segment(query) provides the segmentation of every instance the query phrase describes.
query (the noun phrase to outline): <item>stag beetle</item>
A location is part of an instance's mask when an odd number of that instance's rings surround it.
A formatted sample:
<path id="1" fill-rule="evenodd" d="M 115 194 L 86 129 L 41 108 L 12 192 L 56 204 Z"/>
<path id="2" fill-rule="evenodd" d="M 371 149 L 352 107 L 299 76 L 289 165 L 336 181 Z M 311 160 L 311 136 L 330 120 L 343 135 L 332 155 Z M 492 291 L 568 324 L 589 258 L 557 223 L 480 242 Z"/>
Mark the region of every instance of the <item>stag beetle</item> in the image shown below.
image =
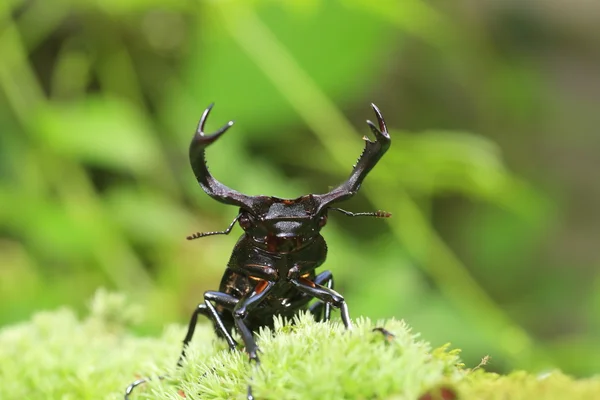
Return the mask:
<path id="1" fill-rule="evenodd" d="M 290 317 L 307 308 L 318 320 L 329 321 L 332 307 L 340 309 L 343 323 L 347 329 L 353 329 L 344 297 L 333 290 L 334 280 L 331 271 L 314 272 L 326 260 L 327 246 L 320 232 L 327 222 L 329 211 L 337 211 L 351 217 L 366 216 L 386 218 L 392 215 L 384 211 L 355 213 L 331 206 L 354 196 L 365 177 L 389 148 L 391 140 L 383 118 L 378 108 L 372 104 L 378 123 L 378 127 L 370 121 L 366 121 L 377 140 L 371 141 L 365 136 L 366 145 L 347 181 L 325 194 L 310 194 L 294 199 L 285 199 L 269 196 L 248 196 L 229 188 L 215 179 L 208 170 L 205 158 L 205 148 L 217 140 L 234 124 L 232 120 L 213 134 L 206 134 L 203 129 L 212 107 L 212 103 L 203 113 L 189 149 L 189 157 L 192 169 L 201 188 L 211 197 L 220 202 L 239 207 L 239 213 L 225 231 L 195 233 L 186 238 L 191 240 L 212 235 L 229 234 L 237 221 L 244 232 L 233 250 L 218 291 L 208 291 L 204 293 L 204 301 L 197 306 L 191 317 L 187 333 L 183 341 L 183 348 L 177 365 L 181 366 L 186 354 L 186 349 L 194 334 L 198 316 L 203 315 L 211 319 L 218 336 L 224 339 L 232 350 L 238 345 L 231 335 L 234 328 L 243 340 L 244 348 L 250 360 L 259 363 L 258 348 L 252 333 L 265 326 L 272 327 L 275 315 Z M 147 380 L 141 379 L 134 382 L 126 389 L 125 400 L 136 387 Z M 388 337 L 393 335 L 381 328 L 376 328 Z M 247 399 L 254 399 L 249 385 Z M 318 300 L 309 306 L 313 298 Z"/>

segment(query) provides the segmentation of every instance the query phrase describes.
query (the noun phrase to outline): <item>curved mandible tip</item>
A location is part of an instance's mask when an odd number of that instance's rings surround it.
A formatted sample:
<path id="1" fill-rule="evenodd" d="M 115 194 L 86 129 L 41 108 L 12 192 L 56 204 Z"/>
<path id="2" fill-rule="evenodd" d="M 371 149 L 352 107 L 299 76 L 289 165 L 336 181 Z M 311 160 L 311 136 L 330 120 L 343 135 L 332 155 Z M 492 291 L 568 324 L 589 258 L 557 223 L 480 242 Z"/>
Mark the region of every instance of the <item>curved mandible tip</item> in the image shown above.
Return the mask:
<path id="1" fill-rule="evenodd" d="M 205 147 L 217 140 L 220 136 L 226 132 L 234 123 L 234 121 L 230 121 L 218 130 L 210 135 L 206 135 L 204 131 L 206 121 L 215 103 L 211 103 L 205 110 L 202 115 L 197 128 L 193 141 L 195 144 L 199 144 Z"/>
<path id="2" fill-rule="evenodd" d="M 368 120 L 366 121 L 369 127 L 375 136 L 377 141 L 388 142 L 391 140 L 389 133 L 386 126 L 385 121 L 378 107 L 374 103 L 370 103 L 376 115 L 377 120 L 379 127 L 376 126 L 372 121 Z"/>

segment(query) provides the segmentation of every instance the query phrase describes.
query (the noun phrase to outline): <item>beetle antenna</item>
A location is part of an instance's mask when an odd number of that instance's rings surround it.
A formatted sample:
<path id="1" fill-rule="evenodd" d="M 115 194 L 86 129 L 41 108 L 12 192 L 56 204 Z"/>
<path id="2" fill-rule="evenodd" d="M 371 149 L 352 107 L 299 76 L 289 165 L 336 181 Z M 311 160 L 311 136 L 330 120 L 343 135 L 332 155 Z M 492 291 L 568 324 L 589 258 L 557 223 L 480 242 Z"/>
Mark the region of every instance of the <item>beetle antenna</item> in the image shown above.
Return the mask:
<path id="1" fill-rule="evenodd" d="M 368 216 L 379 218 L 388 218 L 392 216 L 392 214 L 390 213 L 385 211 L 379 210 L 375 212 L 367 212 L 353 213 L 349 211 L 341 209 L 342 208 L 335 208 L 331 207 L 333 208 L 329 208 L 329 210 L 334 210 L 342 213 L 346 215 L 351 217 Z"/>
<path id="2" fill-rule="evenodd" d="M 224 234 L 226 235 L 230 233 L 233 227 L 240 217 L 241 213 L 239 213 L 231 223 L 226 230 L 222 231 L 204 232 L 197 232 L 191 235 L 187 236 L 187 240 L 192 240 L 208 236 L 215 235 Z"/>

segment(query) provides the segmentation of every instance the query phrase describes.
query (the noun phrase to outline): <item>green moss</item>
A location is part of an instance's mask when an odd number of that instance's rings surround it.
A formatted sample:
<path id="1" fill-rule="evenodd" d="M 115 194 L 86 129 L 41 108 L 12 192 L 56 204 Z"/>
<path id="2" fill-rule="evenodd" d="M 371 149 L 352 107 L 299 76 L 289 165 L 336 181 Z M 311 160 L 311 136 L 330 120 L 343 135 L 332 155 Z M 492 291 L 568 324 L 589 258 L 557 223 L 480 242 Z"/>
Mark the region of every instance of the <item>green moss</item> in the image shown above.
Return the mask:
<path id="1" fill-rule="evenodd" d="M 600 399 L 600 377 L 589 379 L 576 380 L 558 371 L 536 375 L 521 371 L 514 372 L 506 376 L 478 371 L 462 381 L 459 387 L 465 399 L 497 400 L 509 399 L 514 400 L 527 400 L 536 399 L 553 400 L 580 399 L 585 400 Z"/>
<path id="2" fill-rule="evenodd" d="M 135 391 L 134 399 L 181 399 L 180 391 L 186 394 L 186 399 L 227 399 L 244 398 L 247 383 L 252 379 L 255 396 L 261 399 L 416 399 L 442 386 L 466 399 L 542 399 L 574 398 L 589 399 L 600 392 L 600 380 L 575 381 L 558 373 L 542 377 L 519 373 L 503 377 L 481 371 L 472 373 L 461 365 L 456 350 L 449 351 L 448 345 L 435 350 L 421 340 L 400 320 L 374 324 L 366 319 L 357 319 L 353 332 L 348 332 L 338 323 L 315 323 L 309 315 L 300 315 L 292 326 L 277 318 L 274 331 L 264 330 L 258 333 L 258 342 L 262 350 L 260 368 L 250 366 L 244 352 L 230 352 L 224 343 L 216 338 L 209 324 L 199 325 L 187 359 L 182 368 L 174 368 L 186 328 L 179 326 L 167 327 L 160 338 L 139 338 L 128 333 L 127 327 L 140 312 L 127 305 L 123 297 L 99 292 L 92 303 L 90 315 L 81 320 L 69 309 L 38 313 L 28 322 L 0 330 L 0 399 L 121 399 L 126 386 L 138 377 L 168 374 L 169 378 L 162 381 L 156 379 Z M 397 336 L 390 342 L 371 328 L 383 325 Z"/>

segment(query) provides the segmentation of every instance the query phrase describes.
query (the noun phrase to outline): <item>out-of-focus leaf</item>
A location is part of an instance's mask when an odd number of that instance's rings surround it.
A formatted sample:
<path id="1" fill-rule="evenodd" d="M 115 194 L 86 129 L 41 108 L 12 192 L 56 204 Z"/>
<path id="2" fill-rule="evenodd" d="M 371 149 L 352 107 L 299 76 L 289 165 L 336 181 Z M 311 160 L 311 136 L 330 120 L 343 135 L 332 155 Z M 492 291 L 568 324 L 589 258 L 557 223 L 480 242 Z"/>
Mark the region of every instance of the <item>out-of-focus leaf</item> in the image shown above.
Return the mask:
<path id="1" fill-rule="evenodd" d="M 475 268 L 480 269 L 481 281 L 487 281 L 487 286 L 499 292 L 510 293 L 511 288 L 515 290 L 526 282 L 527 277 L 535 267 L 531 266 L 527 267 L 528 262 L 533 259 L 533 255 L 538 249 L 539 244 L 551 229 L 554 215 L 541 203 L 538 212 L 530 212 L 526 218 L 509 214 L 496 208 L 475 209 L 462 221 L 463 229 L 456 236 L 463 236 L 465 242 L 470 243 L 468 251 Z M 521 293 L 509 297 L 520 297 L 525 294 Z M 550 282 L 552 273 L 545 277 Z M 535 289 L 530 289 L 527 294 L 531 294 Z"/>
<path id="2" fill-rule="evenodd" d="M 76 219 L 64 212 L 63 207 L 55 201 L 31 196 L 26 193 L 20 193 L 5 186 L 0 192 L 0 201 L 2 205 L 0 213 L 0 223 L 11 231 L 14 236 L 22 240 L 34 249 L 47 257 L 59 260 L 77 259 L 85 255 L 88 251 L 88 238 L 84 229 Z"/>
<path id="3" fill-rule="evenodd" d="M 590 317 L 592 327 L 596 337 L 600 336 L 600 267 L 599 262 L 596 262 L 595 269 L 596 273 L 593 279 L 593 288 L 588 310 Z"/>
<path id="4" fill-rule="evenodd" d="M 421 332 L 423 339 L 430 341 L 435 345 L 440 345 L 451 342 L 453 346 L 461 344 L 465 346 L 465 351 L 461 356 L 467 365 L 474 366 L 486 355 L 491 355 L 493 360 L 503 351 L 496 343 L 485 340 L 479 335 L 473 334 L 473 326 L 470 320 L 457 310 L 456 306 L 443 297 L 431 292 L 417 298 L 412 302 L 405 305 L 406 311 L 402 318 L 414 328 L 415 332 Z M 493 369 L 500 367 L 495 365 Z"/>
<path id="5" fill-rule="evenodd" d="M 600 361 L 598 357 L 600 353 L 600 346 L 596 336 L 578 334 L 565 337 L 550 343 L 550 347 L 554 353 L 563 370 L 577 376 L 589 376 L 600 370 Z"/>
<path id="6" fill-rule="evenodd" d="M 386 34 L 391 27 L 374 16 L 365 14 L 359 10 L 349 9 L 336 2 L 322 2 L 308 18 L 292 13 L 279 5 L 269 4 L 257 6 L 259 18 L 269 27 L 270 32 L 278 38 L 294 56 L 297 61 L 320 87 L 326 93 L 343 105 L 361 96 L 377 82 L 377 73 L 386 66 L 373 61 L 394 49 L 395 38 Z M 215 16 L 220 11 L 208 7 L 204 16 L 196 25 L 197 29 L 184 79 L 187 91 L 191 96 L 174 98 L 169 100 L 182 115 L 169 113 L 169 118 L 184 120 L 194 113 L 198 114 L 209 103 L 213 101 L 218 105 L 217 119 L 235 119 L 251 129 L 255 135 L 261 133 L 271 138 L 277 127 L 298 120 L 290 105 L 273 86 L 253 61 L 246 56 Z M 254 29 L 255 25 L 244 25 L 245 19 L 241 16 L 239 28 L 243 31 Z"/>
<path id="7" fill-rule="evenodd" d="M 394 133 L 394 150 L 386 160 L 396 173 L 392 175 L 386 175 L 386 179 L 400 181 L 407 187 L 412 190 L 429 194 L 446 190 L 458 191 L 473 196 L 488 197 L 497 193 L 505 187 L 510 177 L 501 160 L 499 150 L 495 144 L 480 136 L 459 132 L 430 131 L 416 134 L 402 134 Z"/>
<path id="8" fill-rule="evenodd" d="M 69 0 L 74 7 L 79 7 L 87 9 L 96 7 L 110 14 L 121 16 L 133 13 L 137 13 L 151 10 L 159 8 L 164 9 L 180 9 L 185 8 L 193 2 L 186 0 L 104 0 L 95 0 L 91 1 L 85 0 Z"/>
<path id="9" fill-rule="evenodd" d="M 423 0 L 405 0 L 401 1 L 393 0 L 380 0 L 376 1 L 362 0 L 341 0 L 341 3 L 367 11 L 382 18 L 383 19 L 392 22 L 395 26 L 432 44 L 439 45 L 443 45 L 451 36 L 453 26 L 433 7 Z"/>
<path id="10" fill-rule="evenodd" d="M 394 148 L 382 163 L 393 173 L 383 173 L 375 174 L 374 178 L 390 184 L 399 184 L 415 194 L 430 196 L 448 192 L 459 193 L 469 197 L 490 202 L 533 221 L 539 220 L 540 216 L 550 212 L 551 207 L 542 195 L 515 177 L 504 165 L 500 151 L 496 144 L 484 137 L 470 133 L 451 131 L 428 131 L 414 134 L 394 132 Z"/>
<path id="11" fill-rule="evenodd" d="M 51 149 L 63 156 L 69 157 L 87 164 L 99 166 L 117 171 L 128 171 L 137 173 L 150 174 L 158 161 L 162 159 L 159 148 L 148 122 L 134 105 L 114 98 L 92 97 L 83 101 L 67 104 L 48 104 L 35 119 L 34 127 L 40 141 L 39 146 Z"/>
<path id="12" fill-rule="evenodd" d="M 68 16 L 71 10 L 66 7 L 57 5 L 55 1 L 35 1 L 28 2 L 28 6 L 22 11 L 16 21 L 19 26 L 22 36 L 24 42 L 29 49 L 34 48 L 46 39 Z"/>
<path id="13" fill-rule="evenodd" d="M 119 187 L 108 192 L 104 198 L 110 215 L 120 226 L 134 238 L 150 243 L 171 242 L 177 238 L 178 232 L 182 240 L 187 233 L 184 229 L 189 225 L 190 216 L 179 207 L 162 194 L 147 190 L 136 190 L 130 187 Z"/>

